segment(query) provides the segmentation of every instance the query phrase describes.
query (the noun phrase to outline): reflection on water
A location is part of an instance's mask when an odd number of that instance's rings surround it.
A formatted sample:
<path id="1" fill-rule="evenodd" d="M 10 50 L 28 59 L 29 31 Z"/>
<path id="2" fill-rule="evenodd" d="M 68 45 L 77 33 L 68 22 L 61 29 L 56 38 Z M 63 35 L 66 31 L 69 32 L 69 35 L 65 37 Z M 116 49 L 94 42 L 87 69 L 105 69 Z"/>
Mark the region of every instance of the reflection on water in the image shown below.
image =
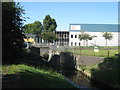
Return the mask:
<path id="1" fill-rule="evenodd" d="M 64 73 L 65 76 L 72 81 L 80 86 L 89 88 L 93 88 L 93 87 L 90 82 L 90 81 L 85 78 L 84 77 L 81 73 L 82 72 L 76 71 L 71 71 L 73 72 L 68 72 Z"/>

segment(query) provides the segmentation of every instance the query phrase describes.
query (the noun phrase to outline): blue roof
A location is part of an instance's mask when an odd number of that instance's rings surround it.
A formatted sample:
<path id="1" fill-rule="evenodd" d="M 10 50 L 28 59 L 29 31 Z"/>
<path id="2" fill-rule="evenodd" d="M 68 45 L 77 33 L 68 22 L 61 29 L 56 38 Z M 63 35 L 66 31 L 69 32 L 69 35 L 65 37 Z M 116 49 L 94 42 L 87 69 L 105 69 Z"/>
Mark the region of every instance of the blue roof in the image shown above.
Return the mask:
<path id="1" fill-rule="evenodd" d="M 81 30 L 83 30 L 87 32 L 118 32 L 118 24 L 69 24 L 72 25 L 81 25 Z M 71 30 L 69 31 L 73 31 L 75 30 Z M 78 30 L 77 29 L 77 31 L 78 31 Z"/>

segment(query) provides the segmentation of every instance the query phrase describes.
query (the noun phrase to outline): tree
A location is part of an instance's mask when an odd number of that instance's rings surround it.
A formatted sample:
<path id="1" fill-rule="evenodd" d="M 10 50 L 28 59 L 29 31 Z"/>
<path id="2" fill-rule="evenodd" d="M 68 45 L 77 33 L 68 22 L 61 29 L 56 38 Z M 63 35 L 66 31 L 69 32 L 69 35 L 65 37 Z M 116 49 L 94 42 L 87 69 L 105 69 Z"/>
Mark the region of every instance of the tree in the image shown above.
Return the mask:
<path id="1" fill-rule="evenodd" d="M 85 40 L 86 42 L 86 46 L 88 46 L 88 40 L 92 40 L 94 37 L 98 37 L 94 35 L 92 36 L 87 33 L 81 32 L 81 34 L 79 34 L 79 38 L 80 40 L 84 40 L 84 44 L 83 44 L 85 47 Z"/>
<path id="2" fill-rule="evenodd" d="M 96 37 L 98 36 L 94 35 L 92 36 L 91 37 L 90 35 L 89 40 L 91 40 Z M 96 45 L 96 44 L 95 43 L 95 45 Z"/>
<path id="3" fill-rule="evenodd" d="M 85 47 L 85 41 L 84 32 L 81 32 L 81 34 L 79 34 L 79 38 L 81 42 L 83 40 L 84 41 L 83 44 Z"/>
<path id="4" fill-rule="evenodd" d="M 43 28 L 43 26 L 40 21 L 35 21 L 33 24 L 33 30 L 34 28 L 33 33 L 37 35 L 41 35 Z"/>
<path id="5" fill-rule="evenodd" d="M 40 39 L 39 38 L 43 30 L 43 26 L 41 22 L 40 21 L 36 21 L 33 23 L 31 23 L 24 25 L 23 30 L 24 28 L 24 33 L 31 34 L 35 34 L 36 38 Z M 39 41 L 40 40 L 36 41 L 39 42 Z"/>
<path id="6" fill-rule="evenodd" d="M 104 39 L 105 37 L 106 42 L 105 46 L 107 46 L 107 40 L 112 40 L 113 36 L 112 34 L 108 32 L 104 32 L 103 35 Z"/>
<path id="7" fill-rule="evenodd" d="M 22 29 L 23 22 L 25 18 L 21 16 L 24 14 L 25 14 L 24 11 L 20 5 L 20 3 L 10 2 L 2 2 L 2 46 L 3 60 L 8 60 L 5 58 L 9 58 L 9 60 L 12 56 L 12 58 L 19 55 L 19 53 L 24 46 L 23 44 L 24 40 L 23 39 L 24 35 L 22 33 L 23 30 Z"/>
<path id="8" fill-rule="evenodd" d="M 57 39 L 57 38 L 55 34 L 55 32 L 57 25 L 55 19 L 50 17 L 50 15 L 46 15 L 44 20 L 43 21 L 43 32 L 41 36 L 43 38 L 41 39 L 48 40 L 48 42 L 54 42 L 52 41 Z"/>
<path id="9" fill-rule="evenodd" d="M 33 24 L 31 23 L 27 24 L 26 23 L 23 27 L 23 31 L 24 30 L 23 32 L 26 34 L 30 34 L 33 33 Z"/>
<path id="10" fill-rule="evenodd" d="M 92 40 L 93 38 L 98 37 L 94 35 L 92 36 L 86 33 L 84 36 L 87 38 L 85 38 L 86 42 L 86 46 L 88 46 L 88 40 Z"/>
<path id="11" fill-rule="evenodd" d="M 23 30 L 24 28 L 24 33 L 31 34 L 40 35 L 42 33 L 43 27 L 43 26 L 40 21 L 36 21 L 33 23 L 31 23 L 24 25 Z"/>
<path id="12" fill-rule="evenodd" d="M 51 31 L 49 32 L 54 32 L 56 30 L 57 24 L 54 18 L 51 18 L 50 15 L 46 15 L 45 18 L 44 20 L 43 18 L 43 28 L 44 32 Z"/>
<path id="13" fill-rule="evenodd" d="M 43 32 L 41 36 L 44 40 L 48 40 L 48 42 L 52 42 L 57 39 L 57 38 L 54 32 Z"/>

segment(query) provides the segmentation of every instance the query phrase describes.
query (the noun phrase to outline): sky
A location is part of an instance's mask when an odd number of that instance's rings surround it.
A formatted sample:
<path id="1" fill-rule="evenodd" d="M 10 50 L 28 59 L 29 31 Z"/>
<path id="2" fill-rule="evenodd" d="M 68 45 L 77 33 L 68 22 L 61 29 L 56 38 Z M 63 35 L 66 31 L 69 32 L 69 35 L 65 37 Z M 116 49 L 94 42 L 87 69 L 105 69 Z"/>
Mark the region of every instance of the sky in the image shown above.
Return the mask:
<path id="1" fill-rule="evenodd" d="M 21 6 L 24 6 L 25 12 L 26 14 L 23 16 L 31 18 L 26 20 L 25 24 L 32 23 L 35 21 L 39 21 L 43 23 L 43 19 L 44 19 L 46 15 L 49 15 L 56 20 L 57 24 L 57 26 L 56 30 L 68 30 L 69 28 L 69 24 L 117 24 L 118 22 L 118 2 L 21 2 Z"/>

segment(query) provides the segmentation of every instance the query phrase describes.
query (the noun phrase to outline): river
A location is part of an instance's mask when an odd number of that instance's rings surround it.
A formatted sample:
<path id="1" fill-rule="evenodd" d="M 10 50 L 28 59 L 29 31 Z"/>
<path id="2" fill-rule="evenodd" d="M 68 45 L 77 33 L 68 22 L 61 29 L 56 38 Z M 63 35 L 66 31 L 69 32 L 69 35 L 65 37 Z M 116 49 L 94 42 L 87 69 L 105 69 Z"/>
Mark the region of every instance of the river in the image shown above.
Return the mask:
<path id="1" fill-rule="evenodd" d="M 92 90 L 98 90 L 100 89 L 96 89 L 95 86 L 93 86 L 89 80 L 83 76 L 81 72 L 79 71 L 74 71 L 76 72 L 68 73 L 64 74 L 64 76 L 76 84 L 81 87 L 88 88 Z"/>

